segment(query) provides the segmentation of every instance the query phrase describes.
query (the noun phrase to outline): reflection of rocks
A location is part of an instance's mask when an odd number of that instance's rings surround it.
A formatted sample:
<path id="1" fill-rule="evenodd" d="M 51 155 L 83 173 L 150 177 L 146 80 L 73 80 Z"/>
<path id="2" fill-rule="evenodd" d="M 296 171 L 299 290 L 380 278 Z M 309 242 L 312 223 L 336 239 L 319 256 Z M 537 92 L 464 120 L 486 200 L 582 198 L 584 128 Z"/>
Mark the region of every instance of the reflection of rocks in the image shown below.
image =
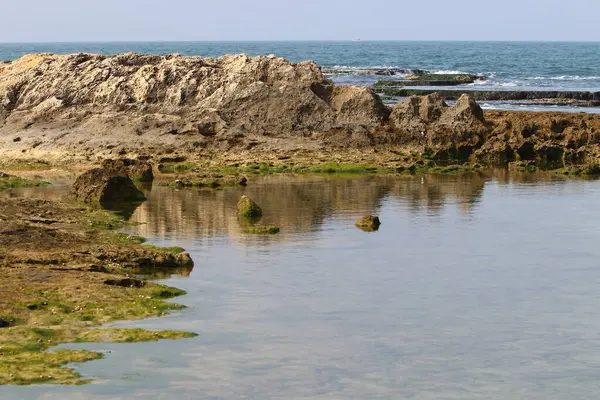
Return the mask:
<path id="1" fill-rule="evenodd" d="M 310 177 L 295 178 L 287 176 L 272 176 L 259 179 L 246 189 L 231 189 L 220 191 L 175 191 L 164 188 L 157 188 L 150 194 L 149 201 L 141 205 L 134 213 L 134 220 L 144 223 L 137 228 L 137 233 L 143 236 L 166 237 L 168 232 L 176 231 L 180 234 L 198 236 L 227 236 L 239 237 L 244 228 L 239 223 L 237 215 L 237 202 L 243 192 L 261 204 L 263 208 L 265 221 L 282 227 L 282 232 L 278 237 L 284 240 L 295 232 L 307 232 L 318 230 L 325 220 L 336 214 L 377 214 L 385 197 L 391 196 L 407 201 L 413 211 L 439 212 L 444 205 L 451 202 L 468 211 L 476 205 L 484 189 L 485 180 L 490 177 L 474 173 L 470 177 L 446 176 L 431 176 L 399 177 L 374 176 L 345 179 Z"/>

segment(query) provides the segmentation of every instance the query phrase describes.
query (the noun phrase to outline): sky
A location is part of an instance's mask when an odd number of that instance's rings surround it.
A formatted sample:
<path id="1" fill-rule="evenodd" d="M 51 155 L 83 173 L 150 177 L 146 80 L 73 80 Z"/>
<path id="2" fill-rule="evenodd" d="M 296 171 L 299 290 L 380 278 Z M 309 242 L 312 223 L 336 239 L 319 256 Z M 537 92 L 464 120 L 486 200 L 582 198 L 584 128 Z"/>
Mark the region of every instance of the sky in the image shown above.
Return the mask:
<path id="1" fill-rule="evenodd" d="M 201 41 L 224 40 L 348 40 L 359 37 L 363 40 L 509 40 L 600 41 L 600 31 L 597 27 L 597 17 L 600 13 L 600 0 L 497 0 L 492 2 L 484 0 L 422 0 L 418 1 L 386 0 L 370 1 L 342 0 L 304 0 L 289 2 L 282 0 L 53 0 L 0 0 L 0 42 L 71 42 L 94 41 Z"/>

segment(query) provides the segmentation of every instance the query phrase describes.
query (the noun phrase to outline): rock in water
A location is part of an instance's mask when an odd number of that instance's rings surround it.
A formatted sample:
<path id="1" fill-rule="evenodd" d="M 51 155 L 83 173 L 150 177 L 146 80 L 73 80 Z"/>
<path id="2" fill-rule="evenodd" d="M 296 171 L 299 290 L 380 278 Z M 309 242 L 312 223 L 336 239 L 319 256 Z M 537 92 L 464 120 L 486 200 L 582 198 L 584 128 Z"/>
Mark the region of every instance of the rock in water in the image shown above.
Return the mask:
<path id="1" fill-rule="evenodd" d="M 101 168 L 97 168 L 88 171 L 78 177 L 73 185 L 72 192 L 76 199 L 88 203 L 98 203 L 103 204 L 136 202 L 146 200 L 144 195 L 127 175 L 117 175 Z"/>
<path id="2" fill-rule="evenodd" d="M 140 182 L 152 182 L 154 179 L 153 169 L 152 164 L 147 161 L 123 158 L 121 159 L 107 159 L 102 162 L 102 167 L 109 172 L 118 175 L 124 175 L 129 176 L 132 180 Z"/>
<path id="3" fill-rule="evenodd" d="M 356 220 L 356 226 L 360 229 L 370 232 L 377 231 L 379 228 L 381 224 L 380 220 L 378 216 L 374 216 L 371 215 L 360 218 L 357 222 Z"/>
<path id="4" fill-rule="evenodd" d="M 262 209 L 253 201 L 245 195 L 243 195 L 237 204 L 238 216 L 246 218 L 258 218 L 262 216 Z"/>

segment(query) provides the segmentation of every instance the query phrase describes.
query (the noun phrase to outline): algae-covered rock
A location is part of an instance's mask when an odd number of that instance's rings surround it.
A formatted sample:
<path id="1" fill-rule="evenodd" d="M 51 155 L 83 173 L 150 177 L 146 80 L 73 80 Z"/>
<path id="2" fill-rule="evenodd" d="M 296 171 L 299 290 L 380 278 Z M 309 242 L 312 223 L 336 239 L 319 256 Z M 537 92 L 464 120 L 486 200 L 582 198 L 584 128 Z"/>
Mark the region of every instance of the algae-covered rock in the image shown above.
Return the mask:
<path id="1" fill-rule="evenodd" d="M 102 162 L 102 168 L 111 173 L 119 175 L 124 175 L 129 176 L 132 180 L 140 182 L 152 182 L 154 179 L 153 169 L 152 164 L 147 161 L 123 158 L 121 159 L 107 159 Z"/>
<path id="2" fill-rule="evenodd" d="M 139 190 L 128 176 L 124 175 L 117 175 L 101 168 L 97 168 L 88 171 L 78 177 L 73 185 L 72 192 L 76 199 L 88 203 L 98 203 L 103 204 L 145 201 L 145 195 Z"/>
<path id="3" fill-rule="evenodd" d="M 244 194 L 240 199 L 237 205 L 237 209 L 239 217 L 252 218 L 257 218 L 262 216 L 262 209 L 253 201 Z"/>
<path id="4" fill-rule="evenodd" d="M 377 231 L 379 228 L 381 224 L 380 220 L 378 216 L 374 216 L 371 215 L 360 218 L 358 221 L 357 219 L 355 226 L 356 225 L 359 229 L 370 232 Z"/>

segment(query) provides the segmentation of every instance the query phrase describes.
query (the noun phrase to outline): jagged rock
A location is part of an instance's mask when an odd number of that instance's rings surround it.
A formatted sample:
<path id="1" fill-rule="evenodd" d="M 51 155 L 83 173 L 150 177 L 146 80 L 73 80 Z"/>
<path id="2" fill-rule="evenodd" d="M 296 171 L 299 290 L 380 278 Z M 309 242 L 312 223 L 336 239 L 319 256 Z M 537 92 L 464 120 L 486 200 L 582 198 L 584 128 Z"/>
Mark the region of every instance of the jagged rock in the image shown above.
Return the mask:
<path id="1" fill-rule="evenodd" d="M 88 203 L 93 203 L 97 202 L 101 204 L 132 202 L 136 202 L 145 200 L 143 193 L 139 190 L 128 176 L 124 175 L 116 175 L 102 168 L 97 168 L 88 171 L 79 176 L 73 185 L 72 192 L 76 199 Z"/>
<path id="2" fill-rule="evenodd" d="M 0 71 L 0 101 L 6 120 L 0 131 L 14 132 L 26 127 L 29 133 L 45 127 L 44 137 L 39 135 L 38 151 L 54 151 L 58 148 L 95 148 L 126 145 L 134 149 L 198 143 L 203 138 L 202 147 L 229 148 L 246 148 L 250 142 L 246 138 L 297 137 L 329 132 L 333 129 L 345 129 L 350 133 L 359 128 L 374 131 L 387 117 L 389 111 L 370 88 L 346 87 L 334 88 L 332 82 L 325 78 L 319 66 L 312 62 L 293 63 L 275 56 L 249 57 L 245 55 L 228 55 L 218 58 L 187 57 L 175 54 L 163 56 L 128 53 L 111 56 L 88 54 L 61 55 L 45 54 L 28 55 L 5 65 Z M 9 145 L 0 140 L 0 148 Z"/>
<path id="3" fill-rule="evenodd" d="M 448 107 L 442 97 L 438 94 L 432 94 L 423 97 L 411 96 L 393 108 L 390 119 L 395 131 L 386 140 L 401 144 L 417 145 L 434 151 L 441 158 L 456 158 L 467 159 L 471 152 L 483 143 L 485 135 L 489 130 L 481 109 L 472 97 L 466 95 L 461 97 L 454 107 Z"/>
<path id="4" fill-rule="evenodd" d="M 246 218 L 260 218 L 262 215 L 262 209 L 253 201 L 245 195 L 243 195 L 238 202 L 237 207 L 238 216 Z"/>
<path id="5" fill-rule="evenodd" d="M 458 156 L 465 159 L 470 155 L 473 150 L 481 146 L 485 140 L 485 136 L 490 130 L 486 123 L 482 109 L 470 95 L 463 95 L 457 102 L 455 106 L 446 108 L 430 131 L 429 142 L 430 147 L 436 150 L 455 150 Z"/>
<path id="6" fill-rule="evenodd" d="M 359 229 L 370 232 L 377 231 L 379 228 L 381 224 L 380 220 L 378 216 L 369 215 L 361 218 L 357 220 L 355 224 Z"/>
<path id="7" fill-rule="evenodd" d="M 152 164 L 147 161 L 138 160 L 122 158 L 123 159 L 107 159 L 102 162 L 102 168 L 112 174 L 129 176 L 132 180 L 142 182 L 152 182 L 154 179 L 153 169 Z"/>
<path id="8" fill-rule="evenodd" d="M 351 86 L 334 87 L 331 103 L 337 114 L 336 122 L 344 124 L 354 124 L 379 125 L 389 117 L 390 111 L 382 102 L 371 88 Z"/>

